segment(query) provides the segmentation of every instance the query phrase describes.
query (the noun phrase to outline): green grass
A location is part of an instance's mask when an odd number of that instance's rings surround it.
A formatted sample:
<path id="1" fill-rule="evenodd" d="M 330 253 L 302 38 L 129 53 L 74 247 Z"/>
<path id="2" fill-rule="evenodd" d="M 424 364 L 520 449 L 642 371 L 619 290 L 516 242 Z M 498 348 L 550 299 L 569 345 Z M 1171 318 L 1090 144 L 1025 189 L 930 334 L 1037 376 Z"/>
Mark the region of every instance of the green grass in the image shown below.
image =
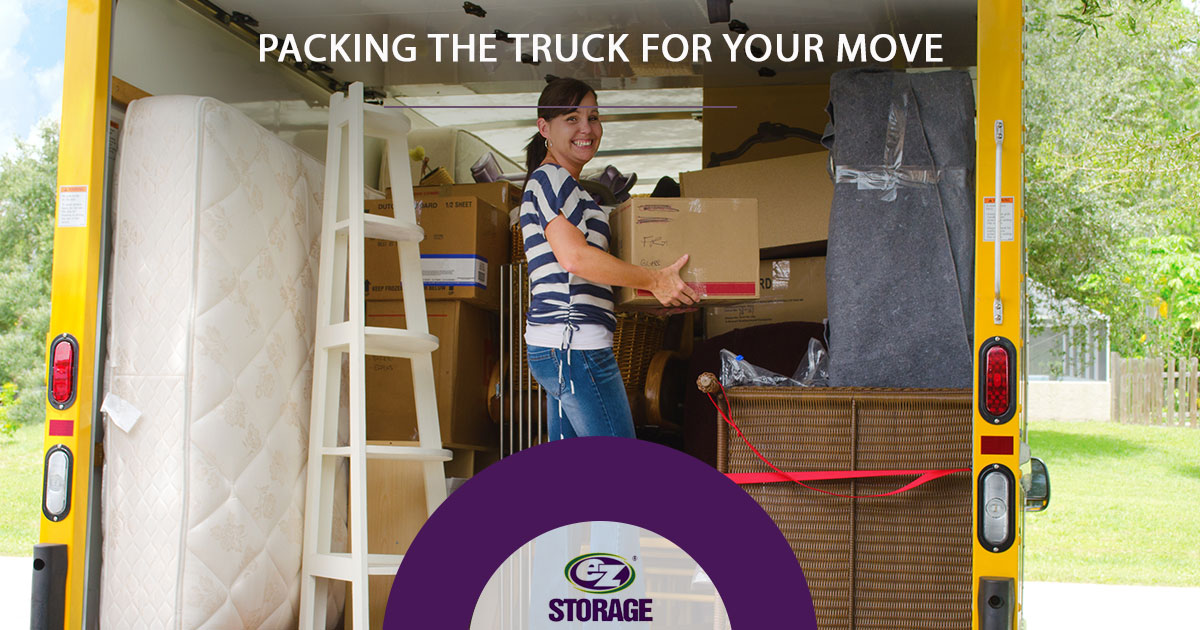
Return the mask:
<path id="1" fill-rule="evenodd" d="M 1195 543 L 1200 530 L 1200 430 L 1183 427 L 1158 427 L 1089 422 L 1031 421 L 1028 440 L 1034 455 L 1047 462 L 1052 486 L 1051 504 L 1045 512 L 1025 514 L 1025 579 L 1039 581 L 1188 586 L 1200 586 L 1200 546 Z"/>
<path id="2" fill-rule="evenodd" d="M 0 556 L 31 556 L 34 544 L 38 541 L 38 530 L 40 518 L 43 439 L 43 424 L 20 426 L 11 438 L 0 438 Z"/>
<path id="3" fill-rule="evenodd" d="M 1200 532 L 1200 430 L 1178 427 L 1148 427 L 1089 422 L 1038 422 L 1029 424 L 1029 441 L 1034 454 L 1048 463 L 1052 484 L 1052 502 L 1047 512 L 1026 514 L 1025 579 L 1039 581 L 1188 586 L 1200 586 L 1200 546 L 1195 541 Z M 38 535 L 41 475 L 42 425 L 20 427 L 12 439 L 0 439 L 0 555 L 29 557 Z"/>

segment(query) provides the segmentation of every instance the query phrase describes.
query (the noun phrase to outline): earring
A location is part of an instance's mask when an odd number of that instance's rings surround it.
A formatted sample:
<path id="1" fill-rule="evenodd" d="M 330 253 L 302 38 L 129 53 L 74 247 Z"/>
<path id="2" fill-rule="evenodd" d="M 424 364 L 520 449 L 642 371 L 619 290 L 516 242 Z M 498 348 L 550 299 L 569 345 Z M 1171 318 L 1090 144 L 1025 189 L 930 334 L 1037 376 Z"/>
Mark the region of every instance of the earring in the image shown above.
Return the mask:
<path id="1" fill-rule="evenodd" d="M 545 144 L 546 148 L 550 148 L 551 144 L 551 143 L 548 137 L 545 140 Z"/>

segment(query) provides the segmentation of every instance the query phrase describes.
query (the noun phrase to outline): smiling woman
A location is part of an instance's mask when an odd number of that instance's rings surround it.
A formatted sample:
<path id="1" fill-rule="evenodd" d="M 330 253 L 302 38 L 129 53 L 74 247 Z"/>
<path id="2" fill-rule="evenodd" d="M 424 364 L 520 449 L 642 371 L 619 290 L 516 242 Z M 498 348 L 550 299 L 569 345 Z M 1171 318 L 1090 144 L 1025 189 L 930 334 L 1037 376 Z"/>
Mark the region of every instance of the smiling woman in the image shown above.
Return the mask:
<path id="1" fill-rule="evenodd" d="M 623 262 L 608 253 L 610 237 L 608 215 L 577 183 L 584 165 L 596 155 L 603 133 L 595 92 L 583 81 L 561 77 L 550 82 L 539 97 L 537 131 L 526 148 L 528 176 L 519 216 L 530 278 L 531 299 L 525 336 L 531 373 L 549 393 L 549 434 L 551 439 L 581 436 L 634 437 L 632 415 L 612 349 L 614 324 L 612 285 L 649 289 L 664 306 L 692 305 L 697 294 L 680 279 L 678 271 L 687 260 L 686 254 L 669 267 L 654 270 Z"/>

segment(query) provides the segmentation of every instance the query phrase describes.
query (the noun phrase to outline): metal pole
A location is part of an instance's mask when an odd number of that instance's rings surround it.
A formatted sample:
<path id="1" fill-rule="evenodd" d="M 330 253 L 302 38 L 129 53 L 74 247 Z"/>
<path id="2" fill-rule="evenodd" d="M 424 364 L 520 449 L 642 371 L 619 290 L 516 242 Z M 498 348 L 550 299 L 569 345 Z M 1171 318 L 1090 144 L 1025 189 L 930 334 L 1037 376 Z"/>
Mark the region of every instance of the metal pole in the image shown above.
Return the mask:
<path id="1" fill-rule="evenodd" d="M 498 392 L 496 393 L 498 397 L 498 445 L 500 457 L 504 458 L 503 443 L 504 419 L 504 386 L 505 372 L 504 367 L 506 355 L 504 345 L 507 338 L 506 323 L 506 285 L 505 276 L 506 266 L 501 266 L 499 277 L 500 281 L 500 327 L 498 345 L 498 363 L 499 377 L 497 381 Z"/>

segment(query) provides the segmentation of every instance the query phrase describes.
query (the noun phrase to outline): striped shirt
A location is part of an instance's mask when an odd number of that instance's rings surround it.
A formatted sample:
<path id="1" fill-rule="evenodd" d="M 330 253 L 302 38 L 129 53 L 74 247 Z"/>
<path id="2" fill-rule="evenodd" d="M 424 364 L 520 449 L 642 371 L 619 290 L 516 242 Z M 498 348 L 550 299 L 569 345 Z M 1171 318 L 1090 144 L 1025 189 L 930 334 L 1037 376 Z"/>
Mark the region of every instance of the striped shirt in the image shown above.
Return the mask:
<path id="1" fill-rule="evenodd" d="M 557 260 L 545 236 L 545 228 L 550 221 L 561 215 L 584 234 L 587 244 L 607 252 L 609 247 L 610 232 L 607 213 L 597 205 L 565 168 L 554 164 L 545 164 L 534 170 L 526 184 L 520 211 L 520 220 L 531 286 L 531 302 L 526 321 L 531 325 L 569 324 L 573 327 L 588 324 L 601 325 L 609 331 L 616 331 L 612 286 L 591 282 L 564 270 Z"/>

